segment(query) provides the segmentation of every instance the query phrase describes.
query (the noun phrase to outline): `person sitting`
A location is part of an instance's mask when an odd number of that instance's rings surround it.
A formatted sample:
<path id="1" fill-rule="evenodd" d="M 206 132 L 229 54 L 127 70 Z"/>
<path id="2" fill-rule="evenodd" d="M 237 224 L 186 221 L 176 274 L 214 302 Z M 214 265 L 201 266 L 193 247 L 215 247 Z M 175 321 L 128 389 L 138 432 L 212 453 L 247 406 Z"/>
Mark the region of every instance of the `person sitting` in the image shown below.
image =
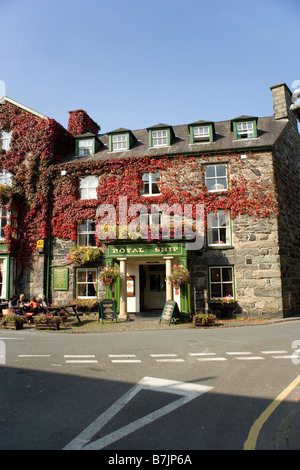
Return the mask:
<path id="1" fill-rule="evenodd" d="M 9 300 L 8 306 L 9 310 L 13 310 L 14 311 L 17 306 L 17 296 L 15 295 L 13 295 Z"/>
<path id="2" fill-rule="evenodd" d="M 25 296 L 24 294 L 20 294 L 19 299 L 17 301 L 16 310 L 15 308 L 15 313 L 18 315 L 22 315 L 24 314 L 25 306 Z"/>
<path id="3" fill-rule="evenodd" d="M 35 296 L 32 296 L 29 303 L 27 304 L 25 304 L 27 312 L 26 310 L 25 314 L 28 318 L 29 317 L 30 324 L 31 323 L 33 323 L 33 319 L 32 318 L 34 315 L 38 314 L 39 308 L 39 306 Z"/>
<path id="4" fill-rule="evenodd" d="M 39 294 L 38 297 L 37 301 L 39 308 L 39 312 L 42 313 L 46 312 L 47 302 L 46 304 L 45 298 L 43 294 Z"/>

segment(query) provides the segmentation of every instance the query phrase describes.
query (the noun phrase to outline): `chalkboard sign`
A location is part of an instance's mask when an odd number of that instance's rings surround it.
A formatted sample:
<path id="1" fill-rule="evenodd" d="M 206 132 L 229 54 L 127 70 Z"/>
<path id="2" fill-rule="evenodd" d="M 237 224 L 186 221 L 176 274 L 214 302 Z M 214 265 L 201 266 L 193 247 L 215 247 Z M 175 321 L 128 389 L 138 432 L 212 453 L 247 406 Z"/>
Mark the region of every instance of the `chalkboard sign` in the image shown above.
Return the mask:
<path id="1" fill-rule="evenodd" d="M 116 304 L 115 300 L 108 299 L 104 299 L 100 301 L 99 308 L 99 317 L 98 321 L 100 321 L 100 316 L 103 324 L 104 319 L 105 320 L 110 320 L 118 322 L 117 321 L 116 308 Z"/>
<path id="2" fill-rule="evenodd" d="M 172 300 L 168 300 L 170 301 L 166 301 L 163 310 L 159 323 L 162 321 L 167 321 L 170 325 L 172 318 L 174 322 L 174 319 L 180 320 L 180 314 L 177 303 Z"/>

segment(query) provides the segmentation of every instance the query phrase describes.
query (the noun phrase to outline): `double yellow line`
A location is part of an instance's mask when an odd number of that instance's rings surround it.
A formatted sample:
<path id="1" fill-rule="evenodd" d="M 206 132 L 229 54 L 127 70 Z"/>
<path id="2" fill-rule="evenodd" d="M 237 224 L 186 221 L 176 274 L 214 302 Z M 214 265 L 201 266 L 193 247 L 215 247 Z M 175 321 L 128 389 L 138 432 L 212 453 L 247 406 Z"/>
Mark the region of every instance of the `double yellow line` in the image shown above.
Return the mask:
<path id="1" fill-rule="evenodd" d="M 281 403 L 291 392 L 300 382 L 300 375 L 290 383 L 275 399 L 257 419 L 254 423 L 251 428 L 247 439 L 244 444 L 244 450 L 254 450 L 256 446 L 257 439 L 261 429 L 264 424 L 269 418 L 271 415 Z"/>

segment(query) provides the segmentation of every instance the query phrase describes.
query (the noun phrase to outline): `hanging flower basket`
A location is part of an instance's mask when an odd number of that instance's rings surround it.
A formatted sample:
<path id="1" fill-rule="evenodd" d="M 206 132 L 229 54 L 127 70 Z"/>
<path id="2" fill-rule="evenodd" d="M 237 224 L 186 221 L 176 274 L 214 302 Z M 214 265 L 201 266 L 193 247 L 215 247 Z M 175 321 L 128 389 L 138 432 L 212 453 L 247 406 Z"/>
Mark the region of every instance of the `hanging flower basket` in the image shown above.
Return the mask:
<path id="1" fill-rule="evenodd" d="M 188 284 L 190 280 L 190 276 L 189 272 L 185 266 L 181 265 L 174 265 L 172 268 L 171 275 L 167 277 L 167 280 L 171 282 L 175 288 L 176 289 L 178 289 L 183 286 Z"/>
<path id="2" fill-rule="evenodd" d="M 113 286 L 117 281 L 120 275 L 120 271 L 116 268 L 112 267 L 104 267 L 100 272 L 99 277 L 99 281 L 107 286 Z"/>
<path id="3" fill-rule="evenodd" d="M 74 264 L 78 266 L 81 266 L 88 263 L 99 262 L 103 257 L 103 249 L 98 247 L 85 247 L 81 246 L 76 248 L 71 248 L 69 253 L 66 257 L 67 262 L 71 264 Z"/>

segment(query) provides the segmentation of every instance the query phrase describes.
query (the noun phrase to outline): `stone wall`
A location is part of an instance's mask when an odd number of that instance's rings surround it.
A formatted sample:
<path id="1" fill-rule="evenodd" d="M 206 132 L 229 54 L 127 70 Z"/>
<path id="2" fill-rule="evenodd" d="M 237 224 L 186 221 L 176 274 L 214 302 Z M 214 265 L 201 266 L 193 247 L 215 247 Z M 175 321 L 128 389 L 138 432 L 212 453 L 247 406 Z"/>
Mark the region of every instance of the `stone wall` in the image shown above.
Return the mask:
<path id="1" fill-rule="evenodd" d="M 209 291 L 208 280 L 208 266 L 234 266 L 237 306 L 235 313 L 244 317 L 283 316 L 281 271 L 277 217 L 265 218 L 258 218 L 244 214 L 236 217 L 232 221 L 233 246 L 228 248 L 210 247 L 205 246 L 201 252 L 191 252 L 192 296 L 196 295 L 196 308 L 204 311 L 204 293 Z M 271 152 L 251 154 L 244 165 L 239 160 L 234 160 L 230 163 L 229 171 L 231 177 L 245 176 L 249 182 L 253 180 L 258 180 L 258 173 L 262 182 L 268 183 L 268 190 L 275 192 L 273 173 L 273 165 Z"/>
<path id="2" fill-rule="evenodd" d="M 274 147 L 274 170 L 279 207 L 279 214 L 278 218 L 282 284 L 283 302 L 284 316 L 291 316 L 299 313 L 300 269 L 300 206 L 299 202 L 300 186 L 300 140 L 296 125 L 290 123 L 286 128 L 280 139 Z"/>
<path id="3" fill-rule="evenodd" d="M 76 246 L 76 243 L 66 239 L 53 238 L 51 245 L 51 260 L 50 275 L 51 297 L 51 303 L 58 304 L 68 302 L 72 300 L 76 299 L 76 266 L 67 263 L 66 257 L 72 247 Z M 69 273 L 69 287 L 68 291 L 59 291 L 53 290 L 53 266 L 67 266 Z M 101 285 L 98 282 L 98 297 L 103 298 L 105 294 Z M 96 265 L 91 266 L 93 267 L 98 267 L 106 265 L 105 264 L 104 258 L 103 261 Z"/>

